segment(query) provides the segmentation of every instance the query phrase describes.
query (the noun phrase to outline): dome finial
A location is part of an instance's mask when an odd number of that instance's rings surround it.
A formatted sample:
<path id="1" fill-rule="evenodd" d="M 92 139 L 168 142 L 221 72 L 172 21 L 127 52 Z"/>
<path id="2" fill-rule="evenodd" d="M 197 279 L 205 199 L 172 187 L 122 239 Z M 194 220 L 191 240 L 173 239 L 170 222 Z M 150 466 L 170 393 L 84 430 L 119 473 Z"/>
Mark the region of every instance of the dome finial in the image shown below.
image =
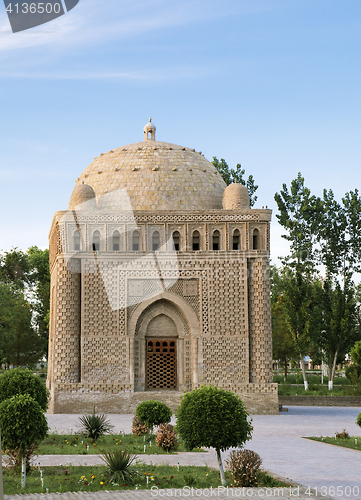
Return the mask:
<path id="1" fill-rule="evenodd" d="M 149 118 L 149 121 L 145 126 L 143 130 L 144 132 L 144 141 L 153 140 L 155 140 L 155 133 L 156 129 L 155 125 L 150 121 L 153 119 Z"/>

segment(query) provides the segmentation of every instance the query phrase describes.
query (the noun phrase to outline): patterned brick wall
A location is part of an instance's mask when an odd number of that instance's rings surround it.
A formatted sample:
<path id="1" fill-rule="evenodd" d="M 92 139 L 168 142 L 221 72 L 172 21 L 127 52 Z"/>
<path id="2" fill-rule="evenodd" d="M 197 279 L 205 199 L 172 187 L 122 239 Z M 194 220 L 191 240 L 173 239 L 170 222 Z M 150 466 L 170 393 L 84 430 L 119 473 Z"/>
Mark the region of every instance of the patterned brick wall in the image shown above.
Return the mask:
<path id="1" fill-rule="evenodd" d="M 272 335 L 270 305 L 270 290 L 269 267 L 268 259 L 259 257 L 261 258 L 250 258 L 248 261 L 249 286 L 248 290 L 249 296 L 249 319 L 250 331 L 249 335 L 250 341 L 250 382 L 272 382 Z"/>
<path id="2" fill-rule="evenodd" d="M 54 322 L 53 359 L 53 380 L 59 382 L 70 382 L 75 383 L 79 382 L 79 359 L 80 325 L 81 318 L 80 311 L 80 296 L 81 292 L 80 269 L 79 262 L 73 261 L 73 269 L 79 272 L 73 272 L 69 270 L 64 260 L 59 259 L 56 274 L 56 287 L 55 304 L 56 317 Z M 52 310 L 54 310 L 54 304 L 52 304 Z"/>

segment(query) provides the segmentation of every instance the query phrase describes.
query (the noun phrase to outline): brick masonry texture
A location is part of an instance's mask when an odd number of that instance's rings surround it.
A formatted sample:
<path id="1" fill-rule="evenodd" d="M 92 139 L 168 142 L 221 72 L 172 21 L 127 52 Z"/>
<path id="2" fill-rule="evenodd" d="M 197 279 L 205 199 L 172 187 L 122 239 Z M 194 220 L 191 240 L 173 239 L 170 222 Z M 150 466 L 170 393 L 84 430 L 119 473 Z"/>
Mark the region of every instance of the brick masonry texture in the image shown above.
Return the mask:
<path id="1" fill-rule="evenodd" d="M 279 403 L 283 405 L 296 406 L 328 406 L 351 407 L 361 407 L 361 396 L 329 396 L 279 396 Z"/>
<path id="2" fill-rule="evenodd" d="M 95 160 L 79 178 L 70 203 L 71 211 L 55 213 L 50 234 L 51 298 L 48 386 L 51 392 L 51 413 L 81 413 L 91 411 L 95 404 L 98 411 L 109 413 L 132 413 L 141 401 L 151 399 L 164 400 L 175 412 L 183 392 L 206 384 L 213 384 L 240 395 L 251 413 L 278 414 L 277 384 L 272 384 L 272 343 L 270 309 L 269 258 L 269 229 L 271 210 L 250 209 L 245 200 L 244 188 L 233 187 L 230 191 L 233 210 L 221 208 L 225 184 L 213 167 L 200 153 L 170 144 L 149 140 L 111 151 Z M 161 356 L 151 383 L 168 370 L 176 370 L 167 378 L 177 380 L 172 390 L 148 390 L 148 381 L 151 359 L 145 344 L 151 338 L 174 340 L 176 361 L 168 365 Z"/>

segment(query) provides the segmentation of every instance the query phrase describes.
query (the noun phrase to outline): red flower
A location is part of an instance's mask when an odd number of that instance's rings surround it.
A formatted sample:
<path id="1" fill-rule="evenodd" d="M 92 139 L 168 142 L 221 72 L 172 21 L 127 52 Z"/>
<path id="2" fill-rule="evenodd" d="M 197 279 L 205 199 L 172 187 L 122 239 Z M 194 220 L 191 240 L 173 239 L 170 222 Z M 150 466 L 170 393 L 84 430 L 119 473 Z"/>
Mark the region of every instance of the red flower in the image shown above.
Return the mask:
<path id="1" fill-rule="evenodd" d="M 88 485 L 89 483 L 88 482 L 84 482 L 84 485 Z"/>
<path id="2" fill-rule="evenodd" d="M 170 476 L 170 479 L 174 478 L 172 477 L 174 476 Z"/>

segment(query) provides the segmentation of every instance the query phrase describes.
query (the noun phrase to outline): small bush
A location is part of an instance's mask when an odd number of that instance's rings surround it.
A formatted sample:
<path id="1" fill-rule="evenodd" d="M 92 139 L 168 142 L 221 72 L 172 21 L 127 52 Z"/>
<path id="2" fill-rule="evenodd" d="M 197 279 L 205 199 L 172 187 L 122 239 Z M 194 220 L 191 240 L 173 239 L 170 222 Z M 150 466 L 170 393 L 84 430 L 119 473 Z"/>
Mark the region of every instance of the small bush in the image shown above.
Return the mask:
<path id="1" fill-rule="evenodd" d="M 134 481 L 134 477 L 137 475 L 137 471 L 132 468 L 132 463 L 136 460 L 137 456 L 136 455 L 132 455 L 128 452 L 124 450 L 118 450 L 114 451 L 105 452 L 101 457 L 107 466 L 108 468 L 106 474 L 110 481 L 117 483 L 119 481 Z"/>
<path id="2" fill-rule="evenodd" d="M 226 460 L 227 468 L 231 474 L 233 479 L 233 484 L 238 487 L 254 487 L 259 485 L 259 470 L 262 463 L 262 460 L 258 454 L 252 450 L 242 449 L 232 450 L 230 454 L 229 460 Z"/>
<path id="3" fill-rule="evenodd" d="M 146 434 L 149 434 L 150 430 L 149 425 L 148 427 L 145 423 L 141 422 L 137 416 L 135 416 L 132 421 L 132 433 L 137 436 L 142 436 Z"/>
<path id="4" fill-rule="evenodd" d="M 361 426 L 361 412 L 360 412 L 357 417 L 356 423 L 360 428 Z"/>
<path id="5" fill-rule="evenodd" d="M 82 415 L 79 419 L 81 426 L 81 433 L 86 437 L 95 441 L 101 436 L 105 434 L 111 434 L 114 427 L 106 417 L 104 414 L 100 415 L 95 415 L 95 406 L 92 415 Z"/>
<path id="6" fill-rule="evenodd" d="M 149 400 L 150 401 L 145 401 L 139 404 L 136 410 L 136 415 L 139 419 L 142 422 L 149 426 L 152 431 L 153 427 L 164 423 L 168 423 L 171 421 L 172 413 L 171 409 L 164 403 L 159 401 Z"/>
<path id="7" fill-rule="evenodd" d="M 361 366 L 356 364 L 352 364 L 346 368 L 345 374 L 347 378 L 352 384 L 356 386 L 360 381 L 361 377 Z"/>
<path id="8" fill-rule="evenodd" d="M 156 445 L 166 451 L 170 451 L 174 449 L 177 444 L 177 440 L 176 433 L 172 425 L 170 424 L 161 424 L 158 429 L 156 435 Z"/>
<path id="9" fill-rule="evenodd" d="M 339 439 L 348 439 L 350 437 L 348 432 L 347 432 L 345 428 L 341 433 L 336 433 L 336 438 Z"/>
<path id="10" fill-rule="evenodd" d="M 2 447 L 9 456 L 12 467 L 18 470 L 21 465 L 22 458 L 26 458 L 27 463 L 37 447 L 47 434 L 48 428 L 47 420 L 39 403 L 27 394 L 12 397 L 4 401 L 0 405 L 0 422 L 2 443 Z"/>
<path id="11" fill-rule="evenodd" d="M 27 394 L 38 402 L 43 411 L 47 410 L 49 398 L 49 393 L 40 377 L 36 376 L 28 369 L 16 368 L 17 369 L 8 370 L 0 375 L 0 403 L 15 396 Z"/>

